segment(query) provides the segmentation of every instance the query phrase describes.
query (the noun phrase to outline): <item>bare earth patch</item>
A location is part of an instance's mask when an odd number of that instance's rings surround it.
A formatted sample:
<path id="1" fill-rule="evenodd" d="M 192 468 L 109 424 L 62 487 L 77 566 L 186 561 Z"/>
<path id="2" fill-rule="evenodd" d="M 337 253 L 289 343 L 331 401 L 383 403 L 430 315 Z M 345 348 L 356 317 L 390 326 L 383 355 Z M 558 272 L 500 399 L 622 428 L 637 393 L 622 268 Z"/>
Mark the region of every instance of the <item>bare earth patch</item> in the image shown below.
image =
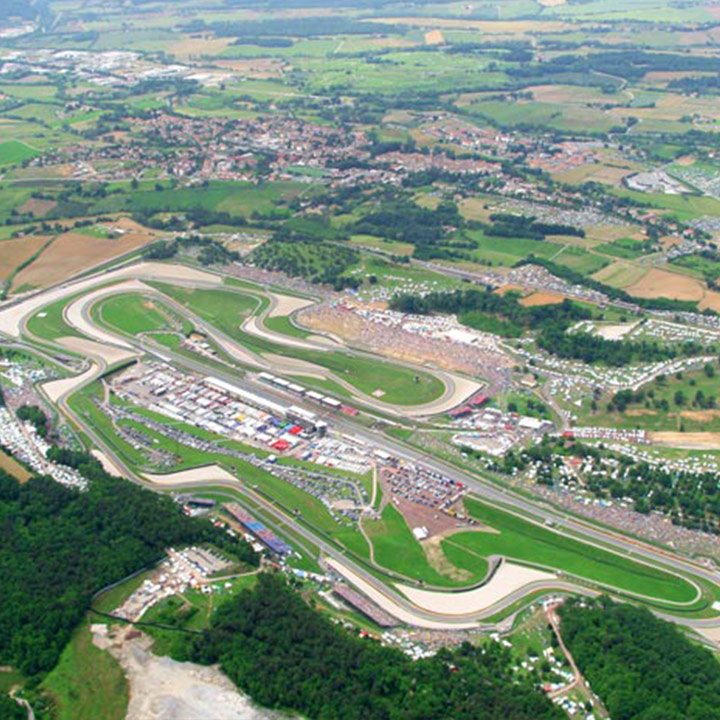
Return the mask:
<path id="1" fill-rule="evenodd" d="M 426 45 L 434 45 L 443 44 L 445 41 L 442 31 L 437 29 L 425 33 L 424 38 Z"/>
<path id="2" fill-rule="evenodd" d="M 497 532 L 490 528 L 481 527 L 479 528 L 456 528 L 447 530 L 431 537 L 425 540 L 420 543 L 430 566 L 439 573 L 448 577 L 457 582 L 468 582 L 473 578 L 472 573 L 466 570 L 458 568 L 449 561 L 442 548 L 442 541 L 459 532 Z"/>
<path id="3" fill-rule="evenodd" d="M 40 236 L 27 236 L 22 238 L 8 240 L 0 242 L 0 280 L 4 280 L 18 267 L 29 259 L 36 253 L 49 241 L 50 237 Z"/>
<path id="4" fill-rule="evenodd" d="M 625 323 L 601 326 L 597 328 L 597 334 L 601 337 L 608 340 L 620 340 L 633 330 L 640 322 L 640 321 L 633 323 Z"/>
<path id="5" fill-rule="evenodd" d="M 697 421 L 710 421 L 719 417 L 720 417 L 720 409 L 709 409 L 705 410 L 689 410 L 683 411 L 679 414 L 682 418 Z"/>
<path id="6" fill-rule="evenodd" d="M 663 432 L 654 432 L 650 433 L 651 441 L 656 444 L 672 447 L 689 449 L 716 450 L 720 445 L 720 433 L 704 432 L 678 432 L 667 431 Z"/>
<path id="7" fill-rule="evenodd" d="M 282 58 L 254 58 L 250 59 L 222 59 L 214 60 L 213 64 L 225 69 L 233 71 L 255 79 L 273 79 L 281 77 L 286 67 L 285 62 Z"/>
<path id="8" fill-rule="evenodd" d="M 93 639 L 95 645 L 107 651 L 116 658 L 125 672 L 130 688 L 130 699 L 126 720 L 251 720 L 269 720 L 280 716 L 271 711 L 257 709 L 217 667 L 206 667 L 187 662 L 180 663 L 166 657 L 155 656 L 150 651 L 152 640 L 129 627 L 115 627 L 110 635 L 95 632 Z"/>
<path id="9" fill-rule="evenodd" d="M 520 304 L 526 307 L 531 307 L 562 303 L 566 299 L 564 295 L 550 292 L 536 292 L 520 300 Z"/>
<path id="10" fill-rule="evenodd" d="M 117 465 L 103 452 L 97 449 L 93 449 L 91 453 L 101 464 L 104 470 L 111 475 L 118 477 L 124 477 L 123 473 Z"/>
<path id="11" fill-rule="evenodd" d="M 231 38 L 216 38 L 211 35 L 204 35 L 196 34 L 196 36 L 188 35 L 183 37 L 169 47 L 169 52 L 176 56 L 180 60 L 185 61 L 203 56 L 212 56 L 220 54 L 229 46 L 233 39 Z"/>
<path id="12" fill-rule="evenodd" d="M 651 409 L 645 408 L 637 408 L 633 409 L 627 409 L 624 414 L 629 417 L 655 416 L 657 415 L 657 411 Z"/>

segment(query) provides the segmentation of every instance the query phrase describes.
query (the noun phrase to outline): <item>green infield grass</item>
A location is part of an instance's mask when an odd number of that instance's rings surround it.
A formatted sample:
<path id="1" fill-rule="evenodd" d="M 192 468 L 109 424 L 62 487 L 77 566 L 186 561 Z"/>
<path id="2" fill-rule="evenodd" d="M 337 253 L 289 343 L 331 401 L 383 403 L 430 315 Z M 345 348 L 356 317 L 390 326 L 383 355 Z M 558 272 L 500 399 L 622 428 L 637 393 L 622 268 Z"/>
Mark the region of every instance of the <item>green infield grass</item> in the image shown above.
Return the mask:
<path id="1" fill-rule="evenodd" d="M 497 531 L 496 533 L 460 533 L 444 541 L 443 545 L 452 544 L 477 553 L 483 556 L 500 555 L 519 561 L 554 569 L 583 578 L 593 583 L 666 602 L 691 603 L 697 594 L 695 588 L 687 581 L 654 567 L 637 562 L 599 547 L 587 544 L 480 502 L 474 499 L 467 499 L 465 504 L 469 514 L 485 525 Z"/>
<path id="2" fill-rule="evenodd" d="M 59 338 L 68 336 L 77 337 L 85 337 L 66 323 L 63 314 L 65 307 L 81 296 L 76 295 L 69 298 L 63 298 L 40 309 L 29 318 L 26 324 L 27 330 L 33 335 L 41 339 L 53 341 Z"/>
<path id="3" fill-rule="evenodd" d="M 462 587 L 475 584 L 482 580 L 487 572 L 487 563 L 482 557 L 474 556 L 461 548 L 456 552 L 452 552 L 452 560 L 446 555 L 450 565 L 448 574 L 443 574 L 430 565 L 423 549 L 413 535 L 404 517 L 392 504 L 388 503 L 382 511 L 381 519 L 362 523 L 373 545 L 375 562 L 385 569 L 399 573 L 413 580 L 440 587 Z M 455 580 L 449 573 L 461 571 L 463 579 Z"/>
<path id="4" fill-rule="evenodd" d="M 442 396 L 444 389 L 443 383 L 435 376 L 422 371 L 404 367 L 382 360 L 345 352 L 325 352 L 283 345 L 250 335 L 240 329 L 244 315 L 253 310 L 260 312 L 265 307 L 266 299 L 259 300 L 252 296 L 220 290 L 191 290 L 159 283 L 152 284 L 223 332 L 254 351 L 272 353 L 295 358 L 324 367 L 366 395 L 374 394 L 385 402 L 401 405 L 417 405 L 430 402 Z"/>
<path id="5" fill-rule="evenodd" d="M 172 329 L 172 323 L 167 311 L 155 301 L 136 294 L 124 294 L 108 297 L 94 310 L 104 323 L 131 335 L 135 335 L 139 333 Z"/>

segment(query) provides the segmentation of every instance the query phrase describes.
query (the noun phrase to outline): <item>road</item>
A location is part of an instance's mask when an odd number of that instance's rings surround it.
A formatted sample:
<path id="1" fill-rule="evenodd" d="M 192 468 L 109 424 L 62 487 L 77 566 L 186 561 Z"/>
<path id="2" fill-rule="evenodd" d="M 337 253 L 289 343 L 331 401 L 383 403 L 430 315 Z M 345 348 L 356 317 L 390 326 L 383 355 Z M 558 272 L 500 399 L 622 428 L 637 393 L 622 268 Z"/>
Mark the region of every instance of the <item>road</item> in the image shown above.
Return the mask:
<path id="1" fill-rule="evenodd" d="M 532 501 L 510 490 L 501 488 L 483 477 L 469 474 L 432 456 L 390 438 L 380 432 L 360 426 L 344 417 L 329 417 L 334 427 L 406 461 L 421 462 L 436 471 L 464 484 L 484 501 L 525 518 L 536 518 L 537 524 L 553 524 L 558 532 L 570 535 L 580 535 L 585 541 L 614 549 L 623 555 L 671 568 L 678 572 L 703 578 L 716 586 L 720 580 L 720 575 L 689 560 L 610 530 L 606 530 L 554 508 L 547 504 Z M 320 548 L 324 553 L 341 561 L 373 585 L 379 591 L 421 616 L 437 619 L 436 615 L 422 611 L 388 588 L 371 573 L 347 556 L 345 552 L 326 542 L 315 533 L 261 497 L 252 497 L 295 532 Z M 147 487 L 156 488 L 132 471 L 81 418 L 75 418 L 97 446 L 111 458 L 128 478 Z M 204 363 L 176 355 L 168 349 L 156 350 L 134 339 L 131 343 L 140 352 L 147 352 L 184 366 L 197 373 L 208 374 Z M 286 403 L 288 398 L 280 392 L 251 382 L 231 372 L 213 371 L 217 376 L 246 389 Z M 530 588 L 526 588 L 506 597 L 498 607 L 488 608 L 474 615 L 478 620 L 509 606 L 526 594 Z M 718 619 L 693 619 L 672 617 L 674 621 L 694 627 L 717 627 L 720 623 Z M 198 325 L 211 339 L 230 341 L 214 328 L 198 319 Z M 73 415 L 68 406 L 66 394 L 58 402 L 63 414 L 72 419 Z M 577 592 L 578 587 L 566 581 L 560 581 L 552 586 Z M 251 491 L 238 484 L 227 483 L 227 487 L 246 494 Z M 103 358 L 98 358 L 98 374 L 105 372 L 107 366 Z M 196 486 L 183 485 L 164 489 L 186 490 L 190 487 L 202 487 L 201 483 Z M 445 617 L 450 626 L 459 618 Z M 293 397 L 293 404 L 303 404 Z M 316 412 L 317 407 L 307 407 Z"/>
<path id="2" fill-rule="evenodd" d="M 407 461 L 424 463 L 432 469 L 467 485 L 483 500 L 528 519 L 527 515 L 539 518 L 538 524 L 552 522 L 557 529 L 576 533 L 601 545 L 609 545 L 623 554 L 668 566 L 682 572 L 701 576 L 716 584 L 720 578 L 716 574 L 684 559 L 562 513 L 548 505 L 535 503 L 511 491 L 499 487 L 490 481 L 471 475 L 418 450 L 405 446 L 379 432 L 359 426 L 343 417 L 325 415 L 335 428 Z M 259 494 L 239 484 L 213 482 L 213 486 L 222 486 L 244 494 L 289 527 L 294 532 L 316 546 L 324 553 L 341 561 L 390 599 L 427 620 L 438 620 L 438 615 L 421 610 L 387 587 L 365 568 L 335 546 L 325 541 L 295 518 L 283 512 Z M 288 397 L 281 392 L 247 380 L 231 372 L 215 371 L 217 376 L 242 388 L 262 395 L 272 400 L 287 403 Z M 190 360 L 164 348 L 157 350 L 146 344 L 138 344 L 138 350 L 169 360 L 199 374 L 207 374 L 207 368 L 202 362 Z M 156 489 L 153 484 L 136 475 L 91 428 L 82 423 L 86 431 L 98 446 L 116 463 L 127 477 L 149 488 Z M 493 615 L 510 606 L 535 588 L 521 589 L 509 595 L 500 603 L 472 616 L 478 620 Z M 683 618 L 679 621 L 694 627 L 715 627 L 718 620 L 690 620 Z M 165 490 L 185 491 L 205 487 L 207 483 L 199 483 L 165 486 Z M 578 586 L 566 581 L 560 581 L 552 587 L 577 593 Z M 443 620 L 450 625 L 466 622 L 467 618 L 444 616 Z M 65 397 L 60 402 L 65 414 L 72 416 Z M 107 368 L 103 363 L 97 374 L 102 374 Z M 208 326 L 207 330 L 212 337 L 213 329 Z M 305 406 L 316 412 L 316 407 Z M 407 581 L 398 576 L 397 580 Z"/>

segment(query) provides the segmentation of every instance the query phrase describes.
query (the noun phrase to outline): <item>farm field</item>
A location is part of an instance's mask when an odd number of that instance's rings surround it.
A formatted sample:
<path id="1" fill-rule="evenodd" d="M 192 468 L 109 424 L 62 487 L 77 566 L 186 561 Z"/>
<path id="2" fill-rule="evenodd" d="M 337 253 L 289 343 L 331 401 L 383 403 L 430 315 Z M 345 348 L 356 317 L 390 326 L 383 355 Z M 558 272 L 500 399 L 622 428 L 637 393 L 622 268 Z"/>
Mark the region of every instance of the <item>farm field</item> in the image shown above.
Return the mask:
<path id="1" fill-rule="evenodd" d="M 526 101 L 518 102 L 505 102 L 486 100 L 468 106 L 464 109 L 469 113 L 507 126 L 528 125 L 568 131 L 579 130 L 592 133 L 603 133 L 608 131 L 617 123 L 611 116 L 587 106 L 577 105 L 565 105 L 557 103 Z"/>
<path id="2" fill-rule="evenodd" d="M 11 456 L 4 451 L 0 449 L 0 468 L 14 477 L 21 483 L 26 482 L 32 476 L 30 472 Z"/>
<path id="3" fill-rule="evenodd" d="M 478 243 L 478 249 L 472 252 L 477 260 L 489 261 L 496 265 L 510 266 L 519 260 L 531 255 L 551 259 L 563 249 L 551 243 L 521 238 L 510 238 L 486 237 L 480 233 L 469 233 Z"/>
<path id="4" fill-rule="evenodd" d="M 700 309 L 708 308 L 715 311 L 720 310 L 720 293 L 708 289 L 704 281 L 673 272 L 653 268 L 639 279 L 632 283 L 625 286 L 625 290 L 635 296 L 648 298 L 665 297 L 681 300 L 697 301 Z"/>
<path id="5" fill-rule="evenodd" d="M 646 268 L 618 261 L 602 269 L 595 274 L 593 278 L 606 284 L 621 289 L 626 289 L 630 286 L 641 281 L 650 270 Z"/>
<path id="6" fill-rule="evenodd" d="M 27 262 L 47 244 L 51 239 L 50 237 L 40 236 L 28 236 L 16 239 L 0 241 L 0 281 L 5 281 L 22 265 Z"/>
<path id="7" fill-rule="evenodd" d="M 0 165 L 15 165 L 35 157 L 39 154 L 38 150 L 23 142 L 15 140 L 10 140 L 5 142 L 0 143 Z"/>
<path id="8" fill-rule="evenodd" d="M 18 292 L 22 289 L 29 288 L 45 287 L 58 283 L 84 271 L 143 247 L 152 241 L 152 236 L 148 234 L 130 232 L 118 238 L 97 238 L 74 232 L 62 233 L 35 261 L 15 275 L 12 288 L 13 292 Z"/>

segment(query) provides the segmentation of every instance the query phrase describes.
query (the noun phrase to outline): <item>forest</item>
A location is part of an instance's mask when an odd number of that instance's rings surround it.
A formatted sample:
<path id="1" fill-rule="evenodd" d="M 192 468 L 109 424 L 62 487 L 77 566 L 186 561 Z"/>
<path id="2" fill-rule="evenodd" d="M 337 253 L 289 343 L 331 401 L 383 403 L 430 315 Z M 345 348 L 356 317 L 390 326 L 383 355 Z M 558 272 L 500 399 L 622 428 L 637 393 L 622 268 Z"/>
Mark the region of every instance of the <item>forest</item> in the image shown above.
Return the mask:
<path id="1" fill-rule="evenodd" d="M 571 600 L 559 610 L 563 637 L 579 668 L 606 707 L 613 720 L 720 720 L 720 664 L 709 651 L 692 642 L 675 626 L 657 618 L 647 610 L 629 605 L 618 605 L 605 597 L 594 600 Z"/>
<path id="2" fill-rule="evenodd" d="M 510 650 L 496 643 L 481 647 L 465 644 L 455 651 L 443 650 L 433 657 L 414 662 L 397 649 L 382 646 L 374 640 L 352 635 L 312 609 L 277 575 L 261 574 L 254 589 L 246 590 L 219 607 L 202 637 L 192 639 L 191 658 L 203 664 L 220 663 L 224 672 L 253 699 L 264 706 L 286 710 L 316 720 L 435 720 L 446 717 L 456 720 L 544 720 L 564 716 L 531 682 L 513 675 Z"/>
<path id="3" fill-rule="evenodd" d="M 352 226 L 353 233 L 371 235 L 396 241 L 410 243 L 419 248 L 447 244 L 448 227 L 458 228 L 465 224 L 455 205 L 448 202 L 442 203 L 434 210 L 423 208 L 406 198 L 400 198 L 381 204 L 377 210 L 366 215 Z M 420 257 L 416 251 L 415 256 Z"/>
<path id="4" fill-rule="evenodd" d="M 533 78 L 537 83 L 539 78 L 563 75 L 565 81 L 569 82 L 597 74 L 604 74 L 629 80 L 637 80 L 652 71 L 673 72 L 685 71 L 704 72 L 719 72 L 720 64 L 716 58 L 686 54 L 662 53 L 630 49 L 619 51 L 589 53 L 585 55 L 561 55 L 536 65 L 527 64 L 506 69 L 507 74 L 514 78 L 523 79 Z M 559 81 L 557 77 L 551 82 Z M 590 80 L 587 84 L 595 84 Z"/>
<path id="5" fill-rule="evenodd" d="M 585 230 L 570 225 L 540 222 L 533 217 L 501 213 L 489 215 L 493 225 L 478 224 L 483 228 L 485 235 L 492 237 L 525 238 L 541 241 L 545 239 L 547 235 L 560 235 L 580 237 L 585 237 Z"/>
<path id="6" fill-rule="evenodd" d="M 0 469 L 0 593 L 4 601 L 0 604 L 0 665 L 12 665 L 28 677 L 48 672 L 56 663 L 73 630 L 83 617 L 95 591 L 161 559 L 167 546 L 209 541 L 227 547 L 230 538 L 205 520 L 188 518 L 169 497 L 159 495 L 107 474 L 95 459 L 83 453 L 52 448 L 49 458 L 75 468 L 90 481 L 88 492 L 79 492 L 42 477 L 33 478 L 23 485 Z M 246 562 L 257 565 L 256 556 L 243 541 L 232 541 L 232 552 Z"/>
<path id="7" fill-rule="evenodd" d="M 0 694 L 0 720 L 26 720 L 27 716 L 27 711 L 8 696 Z"/>
<path id="8" fill-rule="evenodd" d="M 254 250 L 249 257 L 254 264 L 267 270 L 283 272 L 292 277 L 300 277 L 312 283 L 330 284 L 337 290 L 341 290 L 345 287 L 357 287 L 359 280 L 342 276 L 343 272 L 359 261 L 359 255 L 354 249 L 306 239 L 303 236 L 284 234 L 275 236 Z"/>

